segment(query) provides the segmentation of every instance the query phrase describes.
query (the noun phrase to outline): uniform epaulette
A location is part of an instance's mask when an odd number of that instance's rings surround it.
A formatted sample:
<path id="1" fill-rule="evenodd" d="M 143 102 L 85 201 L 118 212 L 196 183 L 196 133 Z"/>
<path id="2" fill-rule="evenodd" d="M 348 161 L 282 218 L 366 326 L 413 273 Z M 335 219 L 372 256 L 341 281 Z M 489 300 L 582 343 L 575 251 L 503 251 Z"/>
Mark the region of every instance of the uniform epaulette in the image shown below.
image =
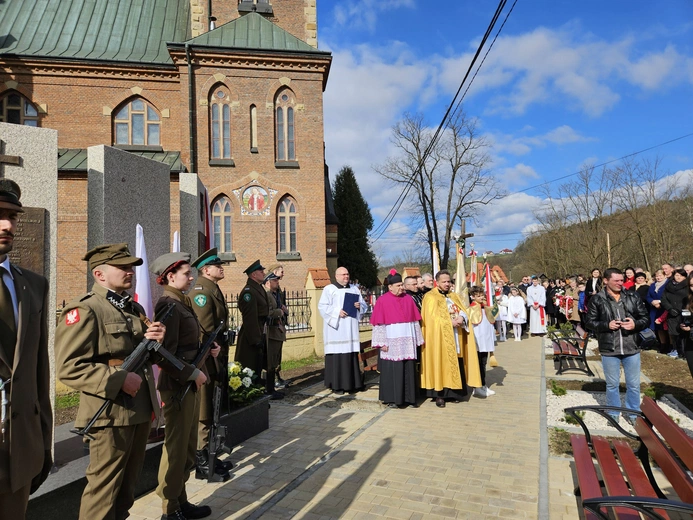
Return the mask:
<path id="1" fill-rule="evenodd" d="M 193 290 L 203 290 L 203 287 L 201 285 L 197 285 L 193 287 Z"/>
<path id="2" fill-rule="evenodd" d="M 95 294 L 94 292 L 89 292 L 87 293 L 79 299 L 80 302 L 86 300 Z"/>

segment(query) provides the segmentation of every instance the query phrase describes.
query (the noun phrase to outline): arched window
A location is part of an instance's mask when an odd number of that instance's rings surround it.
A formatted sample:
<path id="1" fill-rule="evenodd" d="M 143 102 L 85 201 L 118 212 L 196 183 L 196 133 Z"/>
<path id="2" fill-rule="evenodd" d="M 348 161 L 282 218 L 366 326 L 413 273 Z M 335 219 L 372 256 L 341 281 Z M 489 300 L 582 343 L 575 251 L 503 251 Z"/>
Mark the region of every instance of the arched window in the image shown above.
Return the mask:
<path id="1" fill-rule="evenodd" d="M 123 106 L 117 111 L 114 117 L 114 144 L 119 145 L 145 145 L 156 146 L 160 145 L 160 117 L 157 111 L 148 103 L 140 98 L 136 98 Z"/>
<path id="2" fill-rule="evenodd" d="M 278 206 L 278 252 L 282 253 L 287 252 L 297 252 L 297 219 L 298 215 L 296 203 L 292 198 L 287 196 L 281 199 Z"/>
<path id="3" fill-rule="evenodd" d="M 214 238 L 214 245 L 218 250 L 219 253 L 228 253 L 232 252 L 232 236 L 231 232 L 232 210 L 231 204 L 226 196 L 221 196 L 213 203 L 212 214 Z"/>
<path id="4" fill-rule="evenodd" d="M 231 159 L 230 112 L 230 97 L 228 89 L 223 86 L 218 86 L 212 89 L 209 102 L 210 118 L 210 146 L 211 154 L 210 158 L 215 159 Z"/>
<path id="5" fill-rule="evenodd" d="M 275 102 L 276 138 L 276 155 L 277 161 L 296 161 L 295 142 L 295 97 L 292 91 L 285 88 L 280 91 L 277 96 Z"/>
<path id="6" fill-rule="evenodd" d="M 258 149 L 257 138 L 257 109 L 254 104 L 250 106 L 250 144 L 251 152 L 257 153 Z"/>
<path id="7" fill-rule="evenodd" d="M 34 105 L 22 95 L 15 91 L 10 91 L 0 98 L 0 121 L 2 122 L 38 127 L 38 111 Z"/>

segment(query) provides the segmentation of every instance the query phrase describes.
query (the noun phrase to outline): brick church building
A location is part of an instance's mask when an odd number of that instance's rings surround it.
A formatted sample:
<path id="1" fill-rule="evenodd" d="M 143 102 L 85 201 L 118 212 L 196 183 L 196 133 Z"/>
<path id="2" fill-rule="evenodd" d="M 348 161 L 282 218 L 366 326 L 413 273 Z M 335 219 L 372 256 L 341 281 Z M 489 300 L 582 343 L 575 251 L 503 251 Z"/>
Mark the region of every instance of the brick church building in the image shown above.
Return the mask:
<path id="1" fill-rule="evenodd" d="M 214 244 L 230 263 L 222 288 L 227 294 L 238 292 L 246 280 L 242 270 L 259 257 L 264 265 L 282 263 L 285 267 L 285 288 L 302 288 L 309 268 L 336 268 L 336 221 L 324 157 L 323 98 L 331 62 L 331 54 L 317 49 L 316 0 L 41 0 L 4 0 L 0 8 L 0 121 L 56 129 L 59 141 L 58 176 L 58 303 L 85 292 L 86 264 L 80 260 L 87 248 L 87 146 L 111 145 L 171 166 L 171 232 L 179 229 L 179 173 L 196 172 L 209 190 Z"/>

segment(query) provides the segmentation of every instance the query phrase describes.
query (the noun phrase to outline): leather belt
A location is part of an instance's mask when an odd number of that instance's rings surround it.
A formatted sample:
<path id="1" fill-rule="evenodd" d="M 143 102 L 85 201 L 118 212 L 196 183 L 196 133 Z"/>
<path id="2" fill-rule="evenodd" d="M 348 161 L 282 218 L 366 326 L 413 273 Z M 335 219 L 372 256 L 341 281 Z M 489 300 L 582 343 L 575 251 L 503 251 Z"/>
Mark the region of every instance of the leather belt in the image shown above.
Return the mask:
<path id="1" fill-rule="evenodd" d="M 119 359 L 109 359 L 108 361 L 108 365 L 111 367 L 117 367 L 122 365 L 124 361 L 125 360 Z"/>

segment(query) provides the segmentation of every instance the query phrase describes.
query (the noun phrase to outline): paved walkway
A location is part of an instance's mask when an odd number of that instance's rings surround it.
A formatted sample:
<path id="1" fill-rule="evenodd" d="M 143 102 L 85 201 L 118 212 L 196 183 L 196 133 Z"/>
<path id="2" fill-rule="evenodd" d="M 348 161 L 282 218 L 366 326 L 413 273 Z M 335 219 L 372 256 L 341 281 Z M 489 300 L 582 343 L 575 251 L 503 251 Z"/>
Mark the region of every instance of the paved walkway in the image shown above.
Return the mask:
<path id="1" fill-rule="evenodd" d="M 548 459 L 541 445 L 546 439 L 541 415 L 543 351 L 539 337 L 498 345 L 497 358 L 501 366 L 488 370 L 488 381 L 498 395 L 438 408 L 429 400 L 416 409 L 387 409 L 372 398 L 377 389 L 361 394 L 365 399 L 335 399 L 316 390 L 286 402 L 271 403 L 270 428 L 235 450 L 231 456 L 237 464 L 233 480 L 217 485 L 191 479 L 187 485 L 191 501 L 212 506 L 212 518 L 315 519 L 395 519 L 572 518 L 566 506 L 549 516 Z M 153 492 L 139 499 L 131 512 L 134 520 L 161 518 L 160 500 Z"/>

